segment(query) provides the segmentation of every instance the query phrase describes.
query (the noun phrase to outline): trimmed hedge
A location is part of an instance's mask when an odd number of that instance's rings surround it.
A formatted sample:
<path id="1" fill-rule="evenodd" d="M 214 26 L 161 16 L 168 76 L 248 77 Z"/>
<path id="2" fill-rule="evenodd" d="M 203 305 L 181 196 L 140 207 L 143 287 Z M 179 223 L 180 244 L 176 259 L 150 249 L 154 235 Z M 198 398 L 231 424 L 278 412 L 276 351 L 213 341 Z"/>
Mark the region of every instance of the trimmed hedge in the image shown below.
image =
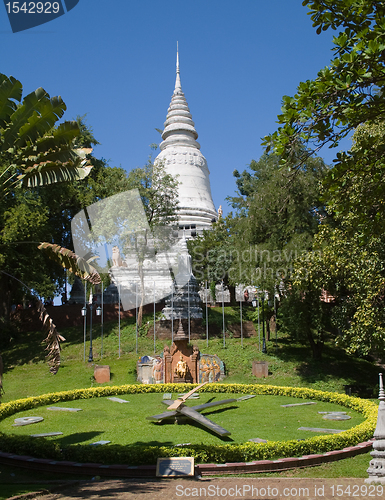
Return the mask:
<path id="1" fill-rule="evenodd" d="M 149 465 L 156 463 L 157 457 L 192 456 L 197 463 L 247 462 L 255 460 L 274 459 L 322 453 L 355 445 L 372 437 L 376 426 L 378 406 L 370 401 L 337 393 L 320 391 L 307 388 L 284 387 L 253 384 L 208 384 L 201 389 L 202 392 L 287 396 L 331 402 L 354 410 L 363 414 L 367 420 L 356 426 L 338 434 L 314 437 L 301 441 L 292 440 L 275 442 L 214 445 L 191 445 L 182 447 L 168 446 L 132 445 L 110 445 L 106 447 L 92 447 L 85 445 L 70 445 L 62 449 L 58 443 L 40 439 L 36 440 L 28 436 L 17 436 L 0 433 L 0 451 L 18 454 L 30 455 L 41 458 L 110 464 Z M 154 385 L 131 385 L 100 387 L 53 393 L 35 397 L 17 400 L 0 405 L 0 420 L 19 412 L 60 402 L 116 395 L 173 392 L 186 392 L 195 386 L 191 384 L 156 384 Z"/>

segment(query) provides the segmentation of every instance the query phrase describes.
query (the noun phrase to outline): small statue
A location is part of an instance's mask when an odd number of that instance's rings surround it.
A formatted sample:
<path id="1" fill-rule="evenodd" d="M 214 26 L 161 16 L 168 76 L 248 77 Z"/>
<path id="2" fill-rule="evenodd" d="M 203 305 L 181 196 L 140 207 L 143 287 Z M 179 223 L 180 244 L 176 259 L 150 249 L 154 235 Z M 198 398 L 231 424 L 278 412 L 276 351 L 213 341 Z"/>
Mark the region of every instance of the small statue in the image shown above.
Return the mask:
<path id="1" fill-rule="evenodd" d="M 122 260 L 119 247 L 118 246 L 114 246 L 112 249 L 112 260 L 113 266 L 111 267 L 127 267 L 127 264 Z"/>
<path id="2" fill-rule="evenodd" d="M 177 363 L 174 371 L 177 376 L 181 378 L 185 378 L 186 376 L 187 370 L 187 366 L 185 361 L 184 360 L 182 355 L 181 354 L 180 359 Z"/>
<path id="3" fill-rule="evenodd" d="M 162 376 L 163 364 L 162 359 L 158 356 L 155 360 L 153 366 L 153 376 L 156 384 L 157 383 L 161 383 L 162 381 Z"/>
<path id="4" fill-rule="evenodd" d="M 218 220 L 222 218 L 223 212 L 222 206 L 220 204 L 218 211 Z"/>

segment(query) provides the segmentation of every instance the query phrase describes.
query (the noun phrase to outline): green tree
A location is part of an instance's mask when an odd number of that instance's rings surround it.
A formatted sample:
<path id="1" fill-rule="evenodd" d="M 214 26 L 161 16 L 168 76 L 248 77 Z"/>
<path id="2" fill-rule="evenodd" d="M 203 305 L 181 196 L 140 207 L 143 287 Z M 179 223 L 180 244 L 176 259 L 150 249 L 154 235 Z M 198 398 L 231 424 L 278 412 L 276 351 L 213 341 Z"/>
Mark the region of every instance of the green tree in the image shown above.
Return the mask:
<path id="1" fill-rule="evenodd" d="M 300 260 L 296 263 L 296 275 L 293 281 L 293 289 L 298 293 L 318 292 L 319 298 L 322 290 L 327 290 L 333 298 L 333 304 L 330 316 L 331 324 L 338 332 L 336 343 L 346 349 L 348 353 L 368 354 L 372 352 L 382 352 L 385 345 L 385 266 L 384 237 L 374 237 L 366 240 L 364 246 L 361 242 L 362 233 L 352 233 L 349 227 L 349 221 L 344 218 L 344 223 L 339 227 L 324 226 L 316 237 L 314 248 L 320 250 L 312 254 L 312 259 Z"/>
<path id="2" fill-rule="evenodd" d="M 361 240 L 376 236 L 380 237 L 385 231 L 385 199 L 384 195 L 385 165 L 385 158 L 384 154 L 385 146 L 385 123 L 378 120 L 374 122 L 370 121 L 358 126 L 352 137 L 352 146 L 349 155 L 345 155 L 343 172 L 341 169 L 337 180 L 337 175 L 326 179 L 324 187 L 328 202 L 329 210 L 333 212 L 338 219 L 343 220 L 346 216 L 349 221 L 350 232 L 359 232 Z"/>
<path id="3" fill-rule="evenodd" d="M 382 122 L 385 112 L 385 2 L 374 0 L 306 0 L 302 3 L 309 7 L 313 26 L 317 28 L 317 34 L 328 29 L 341 30 L 334 38 L 334 57 L 329 66 L 319 71 L 317 78 L 300 83 L 294 97 L 283 96 L 282 111 L 278 118 L 281 125 L 275 133 L 266 137 L 264 142 L 268 150 L 272 147 L 282 157 L 281 164 L 288 162 L 290 166 L 296 153 L 298 141 L 304 141 L 306 145 L 317 151 L 325 145 L 336 147 L 342 139 L 348 136 L 361 125 L 370 122 Z M 345 176 L 359 174 L 377 161 L 383 159 L 383 146 L 372 148 L 372 139 L 367 134 L 360 148 L 337 154 L 334 167 L 330 172 L 327 186 L 329 190 L 337 189 L 342 193 Z M 296 162 L 298 167 L 306 159 L 309 153 L 305 152 Z M 377 191 L 383 198 L 384 192 L 380 187 Z"/>
<path id="4" fill-rule="evenodd" d="M 230 301 L 235 303 L 235 288 L 234 283 L 230 281 L 229 277 L 231 270 L 233 258 L 232 253 L 232 241 L 230 231 L 232 218 L 230 216 L 225 219 L 221 218 L 213 224 L 211 230 L 203 231 L 203 235 L 199 235 L 194 239 L 187 241 L 189 252 L 192 258 L 192 271 L 197 280 L 203 285 L 207 280 L 208 286 L 215 302 L 215 285 L 223 281 L 224 285 L 228 287 L 230 292 Z"/>
<path id="5" fill-rule="evenodd" d="M 320 193 L 320 183 L 327 169 L 322 159 L 309 157 L 294 176 L 279 166 L 280 157 L 272 153 L 266 153 L 257 161 L 250 163 L 250 171 L 234 172 L 239 190 L 238 196 L 229 198 L 236 212 L 231 225 L 232 248 L 233 256 L 231 278 L 234 283 L 254 284 L 259 288 L 270 292 L 272 297 L 280 282 L 290 277 L 293 260 L 302 252 L 311 248 L 314 235 L 317 231 L 320 221 L 325 215 Z M 302 147 L 297 150 L 298 157 L 304 152 Z"/>
<path id="6" fill-rule="evenodd" d="M 79 126 L 75 121 L 62 123 L 56 127 L 56 122 L 63 116 L 66 106 L 60 97 L 51 97 L 41 88 L 29 94 L 22 99 L 22 84 L 14 78 L 0 75 L 0 229 L 0 287 L 2 291 L 0 305 L 0 318 L 9 318 L 11 302 L 12 298 L 20 300 L 25 293 L 19 283 L 12 279 L 9 275 L 16 276 L 21 281 L 27 281 L 31 289 L 45 293 L 54 291 L 48 273 L 39 273 L 45 264 L 41 255 L 31 253 L 31 248 L 51 235 L 46 229 L 49 222 L 49 204 L 42 201 L 41 194 L 41 187 L 84 178 L 89 174 L 91 168 L 87 157 L 88 150 L 74 148 L 73 142 L 79 133 Z M 48 266 L 49 271 L 55 268 Z"/>
<path id="7" fill-rule="evenodd" d="M 381 351 L 385 345 L 384 286 L 385 281 L 384 224 L 384 201 L 381 193 L 384 170 L 384 162 L 377 153 L 384 147 L 384 124 L 380 122 L 366 122 L 354 131 L 352 151 L 357 154 L 358 163 L 355 168 L 346 169 L 339 185 L 335 185 L 335 189 L 328 189 L 328 210 L 334 213 L 333 224 L 322 224 L 314 243 L 312 258 L 308 263 L 299 262 L 295 287 L 304 293 L 309 289 L 327 290 L 334 298 L 332 316 L 332 325 L 340 331 L 336 339 L 347 351 L 367 354 L 372 351 Z M 366 148 L 371 144 L 371 151 Z M 307 279 L 303 280 L 304 273 Z"/>
<path id="8" fill-rule="evenodd" d="M 49 223 L 49 204 L 44 204 L 40 194 L 41 188 L 59 183 L 83 179 L 89 174 L 91 167 L 86 156 L 92 150 L 76 148 L 74 140 L 79 133 L 78 122 L 64 122 L 56 127 L 56 122 L 61 118 L 66 108 L 60 96 L 51 98 L 41 87 L 22 99 L 22 85 L 17 79 L 0 74 L 0 229 L 0 286 L 2 293 L 0 304 L 0 321 L 2 325 L 9 318 L 11 299 L 18 298 L 27 291 L 32 295 L 39 289 L 50 288 L 48 275 L 41 272 L 43 262 L 42 255 L 37 254 L 35 259 L 31 247 L 48 234 L 46 228 Z M 50 359 L 51 371 L 55 374 L 60 363 L 60 341 L 64 340 L 58 333 L 40 300 L 39 311 L 43 326 L 47 333 L 46 341 Z M 61 263 L 65 260 L 78 270 L 79 259 L 59 247 L 52 252 Z M 20 278 L 26 279 L 35 288 L 34 293 Z M 3 387 L 0 374 L 0 393 Z M 97 279 L 94 273 L 89 279 Z"/>
<path id="9" fill-rule="evenodd" d="M 168 249 L 174 241 L 172 228 L 177 223 L 178 193 L 178 180 L 167 173 L 162 163 L 153 164 L 151 157 L 143 168 L 137 168 L 130 171 L 127 178 L 130 189 L 138 189 L 144 209 L 148 226 L 137 230 L 134 234 L 120 235 L 124 240 L 125 236 L 130 239 L 130 246 L 134 245 L 136 259 L 138 266 L 138 271 L 141 287 L 141 299 L 138 312 L 138 325 L 142 325 L 143 309 L 145 297 L 144 271 L 143 266 L 145 259 L 151 257 L 157 253 Z"/>
<path id="10" fill-rule="evenodd" d="M 289 334 L 295 341 L 307 342 L 311 350 L 313 359 L 321 360 L 326 339 L 330 337 L 332 331 L 331 314 L 333 305 L 322 300 L 322 289 L 319 281 L 311 279 L 304 270 L 309 266 L 309 262 L 305 259 L 302 263 L 300 258 L 298 262 L 294 262 L 294 269 L 293 278 L 287 281 L 281 297 L 280 305 L 277 315 L 277 321 L 279 326 L 282 331 Z M 314 267 L 315 263 L 313 259 L 311 261 Z"/>

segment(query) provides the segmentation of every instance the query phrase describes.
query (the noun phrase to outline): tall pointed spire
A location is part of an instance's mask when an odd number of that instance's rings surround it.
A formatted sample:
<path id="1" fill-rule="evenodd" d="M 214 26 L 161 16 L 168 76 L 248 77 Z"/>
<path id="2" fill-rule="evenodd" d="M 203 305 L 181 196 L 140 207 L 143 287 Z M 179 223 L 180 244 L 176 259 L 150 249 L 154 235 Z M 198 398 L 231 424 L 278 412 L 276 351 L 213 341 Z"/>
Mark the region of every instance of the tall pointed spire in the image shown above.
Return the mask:
<path id="1" fill-rule="evenodd" d="M 175 90 L 174 94 L 177 91 L 182 91 L 180 77 L 179 60 L 179 56 L 178 41 L 177 43 L 177 50 L 176 69 L 176 77 Z"/>
<path id="2" fill-rule="evenodd" d="M 212 200 L 207 161 L 200 151 L 200 146 L 197 141 L 198 135 L 184 94 L 181 86 L 179 60 L 179 48 L 177 43 L 176 72 L 175 88 L 172 96 L 165 123 L 160 146 L 161 151 L 155 161 L 164 163 L 167 173 L 178 179 L 178 197 L 179 201 L 178 214 L 180 232 L 188 238 L 200 233 L 203 229 L 210 229 L 213 221 L 218 217 Z"/>
<path id="3" fill-rule="evenodd" d="M 184 146 L 189 146 L 200 150 L 200 146 L 196 139 L 198 138 L 198 134 L 195 129 L 195 125 L 192 118 L 185 96 L 182 90 L 180 78 L 179 57 L 178 43 L 177 45 L 176 81 L 175 84 L 175 88 L 172 97 L 162 135 L 163 142 L 160 145 L 160 149 L 163 150 L 168 147 L 177 145 Z"/>

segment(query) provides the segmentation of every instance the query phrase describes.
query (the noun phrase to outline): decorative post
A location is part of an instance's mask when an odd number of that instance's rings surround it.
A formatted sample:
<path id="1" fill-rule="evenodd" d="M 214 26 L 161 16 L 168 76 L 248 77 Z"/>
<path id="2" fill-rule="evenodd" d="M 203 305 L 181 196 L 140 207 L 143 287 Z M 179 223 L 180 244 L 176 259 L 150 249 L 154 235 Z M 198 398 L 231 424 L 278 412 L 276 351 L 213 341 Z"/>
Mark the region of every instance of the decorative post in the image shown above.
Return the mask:
<path id="1" fill-rule="evenodd" d="M 86 359 L 86 329 L 87 317 L 86 319 L 87 311 L 87 281 L 85 281 L 84 288 L 84 294 L 85 292 L 84 299 L 84 305 L 81 311 L 82 315 L 84 318 L 84 363 Z"/>
<path id="2" fill-rule="evenodd" d="M 174 340 L 174 283 L 172 284 L 171 293 L 171 327 L 172 339 L 171 345 L 173 344 Z"/>
<path id="3" fill-rule="evenodd" d="M 188 283 L 188 338 L 189 344 L 191 339 L 191 333 L 190 318 L 190 281 L 191 275 L 190 275 Z"/>
<path id="4" fill-rule="evenodd" d="M 242 297 L 240 297 L 240 320 L 241 338 L 241 347 L 243 347 L 243 327 L 242 310 Z"/>
<path id="5" fill-rule="evenodd" d="M 102 280 L 101 287 L 101 359 L 103 356 L 103 344 L 104 326 L 104 295 L 103 297 L 104 291 L 104 284 Z"/>
<path id="6" fill-rule="evenodd" d="M 208 315 L 208 296 L 207 281 L 205 281 L 205 290 L 206 308 L 206 344 L 208 348 L 209 340 L 209 334 Z"/>
<path id="7" fill-rule="evenodd" d="M 118 351 L 118 356 L 120 359 L 121 355 L 121 316 L 120 311 L 121 311 L 120 307 L 121 303 L 120 304 L 121 290 L 121 286 L 119 282 L 118 293 L 119 296 L 118 301 L 118 336 L 119 340 Z"/>
<path id="8" fill-rule="evenodd" d="M 90 311 L 90 349 L 89 354 L 88 363 L 92 363 L 93 361 L 93 345 L 92 328 L 93 304 L 93 300 L 92 287 L 91 289 L 89 301 Z"/>
<path id="9" fill-rule="evenodd" d="M 265 310 L 264 306 L 265 296 L 265 292 L 263 292 L 262 299 L 262 325 L 263 329 L 262 348 L 262 353 L 266 354 L 267 352 L 266 344 L 265 327 L 265 314 L 264 310 Z"/>
<path id="10" fill-rule="evenodd" d="M 222 282 L 222 311 L 223 329 L 223 346 L 225 349 L 225 321 L 224 304 L 224 294 L 223 279 Z"/>
<path id="11" fill-rule="evenodd" d="M 154 340 L 154 355 L 156 352 L 156 307 L 155 292 L 155 288 L 156 284 L 154 280 L 153 285 L 153 313 L 154 329 L 153 338 L 154 336 L 153 342 Z"/>
<path id="12" fill-rule="evenodd" d="M 379 403 L 377 423 L 374 435 L 375 440 L 373 444 L 373 451 L 370 453 L 373 458 L 370 462 L 369 468 L 367 470 L 369 477 L 365 481 L 365 483 L 380 483 L 385 484 L 385 395 L 383 383 L 382 372 L 379 375 L 379 397 L 380 403 Z"/>
<path id="13" fill-rule="evenodd" d="M 135 287 L 136 303 L 136 330 L 135 328 L 136 336 L 136 354 L 138 354 L 138 290 L 137 283 L 135 283 Z"/>

